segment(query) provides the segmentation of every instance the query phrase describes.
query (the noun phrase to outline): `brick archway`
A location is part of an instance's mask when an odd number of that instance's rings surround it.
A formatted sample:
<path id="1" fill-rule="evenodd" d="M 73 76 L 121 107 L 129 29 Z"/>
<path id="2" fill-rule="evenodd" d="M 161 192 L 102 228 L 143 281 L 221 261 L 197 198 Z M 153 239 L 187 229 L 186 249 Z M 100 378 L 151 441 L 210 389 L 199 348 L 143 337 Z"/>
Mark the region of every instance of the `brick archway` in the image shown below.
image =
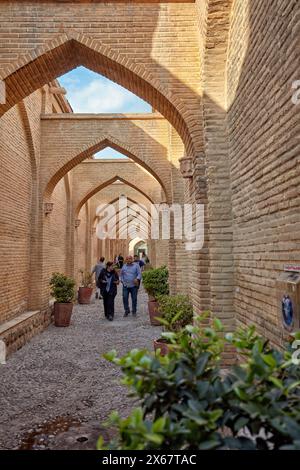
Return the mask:
<path id="1" fill-rule="evenodd" d="M 143 189 L 138 187 L 129 181 L 117 175 L 116 176 L 100 184 L 87 194 L 83 198 L 78 205 L 75 214 L 77 217 L 83 205 L 92 197 L 103 189 L 109 186 L 115 182 L 120 181 L 125 184 L 134 189 L 140 193 L 147 199 L 148 199 L 150 203 L 154 204 L 154 202 L 147 193 L 145 193 Z"/>
<path id="2" fill-rule="evenodd" d="M 120 231 L 122 224 L 120 227 L 120 222 L 125 220 L 124 208 L 119 208 L 117 204 L 119 197 L 112 199 L 106 197 L 103 211 L 110 203 L 115 205 L 115 215 L 108 214 L 108 224 L 110 220 L 116 232 L 116 239 L 112 238 L 100 239 L 95 239 L 95 229 L 98 217 L 94 212 L 96 207 L 93 203 L 93 210 L 92 210 L 88 200 L 81 210 L 79 217 L 79 219 L 84 219 L 84 213 L 86 209 L 89 211 L 90 215 L 84 226 L 85 240 L 85 249 L 83 255 L 80 251 L 80 247 L 78 235 L 76 230 L 75 236 L 74 265 L 78 265 L 78 259 L 81 258 L 81 265 L 86 264 L 89 266 L 92 259 L 93 259 L 92 255 L 95 250 L 103 254 L 103 249 L 106 253 L 105 257 L 109 254 L 105 251 L 108 249 L 107 242 L 111 249 L 113 245 L 118 252 L 117 246 L 123 245 L 123 249 L 128 250 L 124 247 L 129 241 L 121 238 Z M 136 187 L 135 192 L 139 194 L 127 196 L 127 210 L 129 201 L 130 203 L 138 205 L 142 204 L 145 209 L 145 213 L 142 213 L 141 218 L 143 236 L 149 237 L 150 221 L 151 216 L 149 206 L 151 201 L 148 200 Z M 94 255 L 94 259 L 98 257 L 98 255 Z M 105 190 L 109 185 L 104 188 L 101 190 Z M 78 271 L 75 267 L 75 273 Z M 112 219 L 116 216 L 116 220 Z M 139 198 L 141 195 L 141 201 Z M 96 203 L 100 203 L 101 200 Z"/>
<path id="3" fill-rule="evenodd" d="M 114 137 L 106 134 L 107 135 L 101 135 L 97 140 L 85 145 L 78 154 L 69 157 L 65 164 L 58 163 L 55 168 L 51 169 L 51 176 L 46 186 L 44 193 L 44 199 L 49 200 L 54 189 L 59 180 L 73 168 L 87 158 L 108 146 L 122 153 L 148 171 L 156 180 L 161 186 L 167 201 L 171 201 L 171 193 L 170 188 L 168 188 L 169 179 L 168 177 L 163 180 L 159 175 L 159 171 L 153 164 L 152 168 L 144 162 L 143 158 L 140 156 L 138 151 L 130 146 L 120 141 Z M 168 172 L 171 170 L 171 165 L 167 160 L 164 164 Z"/>
<path id="4" fill-rule="evenodd" d="M 119 225 L 121 220 L 123 220 L 124 219 L 119 219 L 119 216 L 124 209 L 116 211 L 116 216 L 118 216 L 118 220 L 116 223 L 117 230 L 117 234 L 120 234 L 120 229 Z M 150 225 L 149 220 L 144 219 L 144 218 L 145 217 L 141 216 L 144 222 L 145 222 L 144 227 L 148 226 L 147 227 L 147 232 L 149 232 Z M 128 197 L 127 196 L 127 201 L 129 201 L 134 204 L 138 205 L 141 204 L 134 199 L 129 197 Z M 115 199 L 107 203 L 107 206 L 113 204 L 115 204 L 118 200 L 118 198 L 115 198 Z M 93 220 L 92 223 L 93 228 L 98 218 L 98 215 L 96 215 Z M 150 212 L 146 209 L 145 212 L 147 212 L 147 215 L 150 219 L 151 215 Z M 128 206 L 126 206 L 126 209 L 128 209 Z M 146 233 L 145 231 L 144 235 L 145 237 Z M 147 237 L 148 235 L 149 237 L 149 233 L 147 233 Z M 105 210 L 105 207 L 102 209 Z"/>
<path id="5" fill-rule="evenodd" d="M 182 139 L 189 154 L 194 154 L 199 146 L 198 140 L 202 130 L 195 132 L 200 126 L 193 114 L 182 100 L 169 91 L 145 66 L 138 64 L 123 53 L 106 45 L 98 43 L 86 34 L 74 32 L 65 33 L 27 53 L 4 69 L 0 77 L 5 82 L 6 90 L 6 103 L 0 105 L 0 116 L 27 96 L 59 76 L 76 67 L 82 65 L 114 81 L 148 102 L 164 116 L 178 132 Z"/>
<path id="6" fill-rule="evenodd" d="M 128 196 L 127 195 L 127 200 L 133 203 L 134 204 L 140 204 L 140 202 L 138 202 L 134 199 Z M 105 205 L 104 210 L 107 205 L 108 205 L 116 203 L 118 201 L 118 197 L 114 199 L 109 202 L 107 202 L 106 206 Z M 92 225 L 94 225 L 98 217 L 96 214 L 92 222 Z M 150 216 L 150 213 L 147 214 Z"/>
<path id="7" fill-rule="evenodd" d="M 125 215 L 124 218 L 122 213 L 125 209 L 124 208 L 122 209 L 117 211 L 115 215 L 118 216 L 118 219 L 116 223 L 113 227 L 117 228 L 116 229 L 117 235 L 121 234 L 121 231 L 119 230 L 124 229 L 124 230 L 126 229 L 121 227 L 121 229 L 120 228 L 120 221 L 121 223 L 124 219 L 125 221 Z M 141 218 L 142 226 L 145 230 L 147 228 L 148 232 L 150 225 L 148 220 L 146 220 L 142 215 Z M 132 203 L 137 204 L 133 199 L 132 202 Z M 148 211 L 147 214 L 148 215 L 149 215 Z M 109 222 L 111 219 L 108 220 L 108 221 Z M 128 209 L 128 207 L 125 208 Z"/>

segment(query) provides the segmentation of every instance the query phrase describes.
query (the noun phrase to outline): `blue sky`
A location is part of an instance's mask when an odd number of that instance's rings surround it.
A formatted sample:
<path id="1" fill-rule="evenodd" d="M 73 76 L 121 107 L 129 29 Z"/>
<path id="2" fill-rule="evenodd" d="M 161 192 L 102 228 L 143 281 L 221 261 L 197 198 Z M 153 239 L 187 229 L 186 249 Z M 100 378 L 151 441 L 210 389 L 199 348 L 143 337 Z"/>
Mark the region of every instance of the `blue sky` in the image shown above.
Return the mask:
<path id="1" fill-rule="evenodd" d="M 102 76 L 89 70 L 81 66 L 58 78 L 61 85 L 68 91 L 66 96 L 72 107 L 75 113 L 140 113 L 151 112 L 151 106 L 126 89 Z M 95 155 L 98 158 L 124 158 L 124 155 L 108 147 Z"/>
<path id="2" fill-rule="evenodd" d="M 110 147 L 106 147 L 106 148 L 95 154 L 95 157 L 104 159 L 105 158 L 109 159 L 112 158 L 123 158 L 127 159 L 128 157 L 121 153 L 115 150 Z"/>
<path id="3" fill-rule="evenodd" d="M 151 106 L 124 88 L 102 76 L 89 70 L 81 66 L 58 78 L 61 85 L 67 89 L 67 98 L 71 105 L 75 113 L 138 113 L 151 112 Z"/>

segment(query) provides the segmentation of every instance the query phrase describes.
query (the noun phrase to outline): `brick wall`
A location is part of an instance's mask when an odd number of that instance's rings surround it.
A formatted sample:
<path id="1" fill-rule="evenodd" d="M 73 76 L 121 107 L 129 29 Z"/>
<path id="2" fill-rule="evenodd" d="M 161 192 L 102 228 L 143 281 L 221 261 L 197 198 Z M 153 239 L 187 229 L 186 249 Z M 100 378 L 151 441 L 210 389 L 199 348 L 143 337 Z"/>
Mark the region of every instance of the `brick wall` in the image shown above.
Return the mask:
<path id="1" fill-rule="evenodd" d="M 65 274 L 66 270 L 67 256 L 69 255 L 67 245 L 67 202 L 65 182 L 62 178 L 55 188 L 52 197 L 52 201 L 54 204 L 52 213 L 47 216 L 49 225 L 47 251 L 48 253 L 47 258 L 48 274 L 50 278 L 52 273 L 57 271 Z"/>
<path id="2" fill-rule="evenodd" d="M 231 170 L 232 203 L 234 226 L 235 308 L 239 324 L 256 324 L 260 332 L 277 344 L 281 343 L 282 329 L 279 320 L 279 306 L 276 300 L 275 281 L 285 264 L 300 262 L 300 202 L 299 185 L 300 181 L 299 162 L 299 109 L 291 103 L 291 82 L 299 77 L 299 49 L 295 46 L 299 38 L 299 2 L 286 0 L 276 1 L 254 1 L 234 0 L 232 9 L 228 53 L 227 76 L 228 126 Z"/>
<path id="3" fill-rule="evenodd" d="M 1 262 L 0 279 L 2 292 L 0 299 L 0 321 L 4 321 L 27 309 L 28 302 L 30 267 L 30 226 L 32 185 L 30 156 L 26 138 L 26 135 L 19 108 L 15 106 L 0 122 L 0 152 L 1 156 L 0 165 L 0 255 Z"/>

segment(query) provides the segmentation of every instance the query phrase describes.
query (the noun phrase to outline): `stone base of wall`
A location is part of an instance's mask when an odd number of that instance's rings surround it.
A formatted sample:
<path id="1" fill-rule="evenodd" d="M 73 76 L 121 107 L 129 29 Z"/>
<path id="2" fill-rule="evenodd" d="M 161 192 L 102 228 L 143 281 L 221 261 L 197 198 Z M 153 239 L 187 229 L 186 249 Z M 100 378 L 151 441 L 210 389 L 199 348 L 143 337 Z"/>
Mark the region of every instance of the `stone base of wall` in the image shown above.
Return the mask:
<path id="1" fill-rule="evenodd" d="M 49 306 L 48 310 L 44 312 L 38 310 L 36 311 L 24 312 L 13 319 L 0 325 L 0 339 L 3 340 L 6 346 L 6 355 L 8 356 L 19 349 L 32 338 L 32 337 L 46 329 L 52 321 L 53 313 L 53 306 Z"/>

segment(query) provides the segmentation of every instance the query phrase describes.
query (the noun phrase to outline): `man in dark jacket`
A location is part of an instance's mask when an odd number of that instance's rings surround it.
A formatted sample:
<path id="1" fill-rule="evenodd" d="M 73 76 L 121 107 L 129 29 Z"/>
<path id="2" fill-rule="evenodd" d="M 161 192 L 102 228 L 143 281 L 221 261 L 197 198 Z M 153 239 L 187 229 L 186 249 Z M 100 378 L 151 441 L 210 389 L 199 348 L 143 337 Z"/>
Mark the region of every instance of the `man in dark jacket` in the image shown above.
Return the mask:
<path id="1" fill-rule="evenodd" d="M 119 283 L 119 277 L 117 273 L 113 268 L 113 262 L 107 262 L 106 267 L 101 272 L 99 276 L 98 281 L 103 301 L 105 317 L 110 321 L 112 321 L 114 317 L 114 305 L 115 297 L 117 293 L 117 286 Z"/>

